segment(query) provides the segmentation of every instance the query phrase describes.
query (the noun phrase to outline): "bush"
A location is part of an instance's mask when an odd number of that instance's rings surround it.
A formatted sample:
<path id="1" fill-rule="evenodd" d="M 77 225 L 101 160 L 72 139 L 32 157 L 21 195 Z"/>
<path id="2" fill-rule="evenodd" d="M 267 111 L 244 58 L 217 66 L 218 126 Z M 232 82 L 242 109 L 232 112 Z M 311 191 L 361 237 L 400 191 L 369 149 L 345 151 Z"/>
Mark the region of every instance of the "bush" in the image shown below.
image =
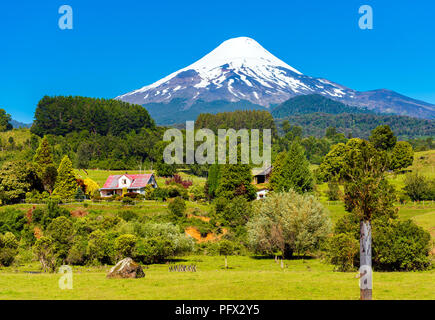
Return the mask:
<path id="1" fill-rule="evenodd" d="M 69 251 L 67 256 L 66 261 L 68 264 L 77 265 L 84 265 L 86 261 L 87 242 L 86 241 L 83 237 L 79 237 L 75 238 Z"/>
<path id="2" fill-rule="evenodd" d="M 0 213 L 0 233 L 12 232 L 15 236 L 19 236 L 25 225 L 27 221 L 24 213 L 20 210 L 12 208 L 7 208 Z"/>
<path id="3" fill-rule="evenodd" d="M 405 185 L 404 190 L 409 197 L 412 201 L 431 200 L 435 200 L 435 180 L 423 176 L 418 173 L 413 173 L 405 175 Z"/>
<path id="4" fill-rule="evenodd" d="M 135 203 L 133 199 L 129 197 L 123 197 L 122 200 L 122 204 L 125 205 L 134 205 Z"/>
<path id="5" fill-rule="evenodd" d="M 422 228 L 416 225 L 412 220 L 388 222 L 385 220 L 377 220 L 373 225 L 373 265 L 377 270 L 394 271 L 399 271 L 422 270 L 427 269 L 430 265 L 430 258 L 431 238 L 429 233 Z"/>
<path id="6" fill-rule="evenodd" d="M 89 240 L 87 246 L 87 251 L 86 251 L 90 261 L 94 264 L 99 263 L 104 263 L 108 264 L 112 262 L 113 249 L 107 236 L 104 232 L 100 230 L 96 230 L 89 235 Z"/>
<path id="7" fill-rule="evenodd" d="M 128 192 L 124 194 L 124 197 L 127 197 L 132 199 L 136 199 L 140 194 L 135 192 Z"/>
<path id="8" fill-rule="evenodd" d="M 174 255 L 175 252 L 173 244 L 169 239 L 165 239 L 160 237 L 152 237 L 154 238 L 143 239 L 139 240 L 137 247 L 136 254 L 136 258 L 144 263 L 149 264 L 154 263 L 158 263 L 162 262 L 169 257 Z"/>
<path id="9" fill-rule="evenodd" d="M 117 214 L 119 217 L 125 221 L 131 221 L 138 220 L 139 216 L 136 212 L 129 210 L 119 210 Z"/>
<path id="10" fill-rule="evenodd" d="M 128 257 L 134 257 L 137 240 L 136 236 L 131 234 L 124 234 L 115 239 L 115 252 L 118 259 L 122 259 Z"/>
<path id="11" fill-rule="evenodd" d="M 169 203 L 168 208 L 171 214 L 176 218 L 183 218 L 185 215 L 186 208 L 186 204 L 184 200 L 182 198 L 178 197 L 177 197 Z"/>
<path id="12" fill-rule="evenodd" d="M 355 262 L 359 251 L 359 242 L 355 239 L 353 234 L 347 233 L 341 233 L 335 235 L 329 239 L 328 244 L 328 248 L 327 255 L 328 259 L 332 264 L 336 266 L 336 271 L 350 271 L 354 270 L 355 266 Z"/>
<path id="13" fill-rule="evenodd" d="M 174 176 L 169 179 L 165 180 L 165 184 L 168 185 L 177 185 L 187 189 L 191 186 L 192 186 L 193 182 L 190 180 L 183 180 L 183 179 L 180 175 L 176 174 L 174 174 Z"/>
<path id="14" fill-rule="evenodd" d="M 15 257 L 18 253 L 18 242 L 16 238 L 12 233 L 8 232 L 3 236 L 0 233 L 0 265 L 6 266 L 10 266 L 13 262 L 15 258 Z"/>
<path id="15" fill-rule="evenodd" d="M 244 226 L 252 214 L 252 208 L 251 203 L 247 201 L 245 197 L 241 196 L 237 196 L 230 200 L 220 197 L 215 199 L 214 203 L 215 205 L 215 209 L 213 215 L 215 220 L 221 224 L 229 227 L 234 228 L 238 226 Z"/>

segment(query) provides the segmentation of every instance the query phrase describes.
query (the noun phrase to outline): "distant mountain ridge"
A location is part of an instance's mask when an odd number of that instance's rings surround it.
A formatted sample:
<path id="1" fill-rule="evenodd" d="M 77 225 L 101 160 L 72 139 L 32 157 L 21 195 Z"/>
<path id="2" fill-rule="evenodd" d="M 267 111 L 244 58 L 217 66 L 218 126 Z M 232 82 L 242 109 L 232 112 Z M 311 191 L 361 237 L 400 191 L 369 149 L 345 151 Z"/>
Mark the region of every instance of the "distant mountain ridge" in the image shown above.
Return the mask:
<path id="1" fill-rule="evenodd" d="M 10 122 L 10 124 L 11 124 L 13 128 L 30 128 L 32 125 L 32 123 L 28 124 L 30 123 L 25 123 L 17 121 L 12 119 Z"/>
<path id="2" fill-rule="evenodd" d="M 159 124 L 168 124 L 188 120 L 194 120 L 198 112 L 188 112 L 193 107 L 197 109 L 211 108 L 209 104 L 215 101 L 226 101 L 219 104 L 226 109 L 217 111 L 233 111 L 240 107 L 240 102 L 248 105 L 248 109 L 254 105 L 269 109 L 271 105 L 280 104 L 289 99 L 296 96 L 312 94 L 318 94 L 345 104 L 370 110 L 381 113 L 389 113 L 431 119 L 435 119 L 435 105 L 407 97 L 393 91 L 384 89 L 361 92 L 351 89 L 326 79 L 307 76 L 274 56 L 253 39 L 245 37 L 240 37 L 225 41 L 215 49 L 196 62 L 167 76 L 152 84 L 116 97 L 116 99 L 145 106 L 156 119 Z M 168 113 L 160 117 L 156 115 L 159 109 L 161 113 Z"/>

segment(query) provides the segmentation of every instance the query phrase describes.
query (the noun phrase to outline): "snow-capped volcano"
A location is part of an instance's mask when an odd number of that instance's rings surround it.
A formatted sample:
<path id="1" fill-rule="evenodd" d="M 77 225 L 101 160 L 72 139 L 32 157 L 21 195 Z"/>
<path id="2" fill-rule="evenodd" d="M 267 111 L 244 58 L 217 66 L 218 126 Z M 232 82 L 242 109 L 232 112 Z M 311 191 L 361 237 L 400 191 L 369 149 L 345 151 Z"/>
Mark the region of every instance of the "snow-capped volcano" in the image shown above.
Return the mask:
<path id="1" fill-rule="evenodd" d="M 420 108 L 419 112 L 410 112 L 415 116 L 422 115 L 426 112 L 435 113 L 435 106 L 415 100 L 403 102 L 403 96 L 399 99 L 388 97 L 384 100 L 385 92 L 380 94 L 377 90 L 368 92 L 359 92 L 322 78 L 315 78 L 305 75 L 276 57 L 251 38 L 245 37 L 240 37 L 227 40 L 201 59 L 190 65 L 152 84 L 115 98 L 131 103 L 143 105 L 159 103 L 169 104 L 175 99 L 180 102 L 178 110 L 173 111 L 187 110 L 196 102 L 226 101 L 230 102 L 247 101 L 253 104 L 268 108 L 272 104 L 281 103 L 294 96 L 314 93 L 355 106 L 360 106 L 383 111 L 401 114 L 408 114 L 407 107 L 412 106 Z"/>
<path id="2" fill-rule="evenodd" d="M 312 79 L 305 76 L 300 72 L 274 56 L 253 39 L 246 37 L 241 37 L 228 40 L 196 62 L 150 85 L 118 97 L 121 100 L 133 103 L 142 104 L 153 102 L 167 102 L 175 98 L 187 99 L 189 105 L 194 101 L 200 99 L 204 101 L 223 100 L 233 101 L 245 100 L 268 107 L 272 103 L 279 103 L 297 94 L 311 93 L 318 92 L 320 88 L 324 93 L 333 96 L 344 95 L 343 87 L 323 80 L 318 80 L 313 83 Z"/>

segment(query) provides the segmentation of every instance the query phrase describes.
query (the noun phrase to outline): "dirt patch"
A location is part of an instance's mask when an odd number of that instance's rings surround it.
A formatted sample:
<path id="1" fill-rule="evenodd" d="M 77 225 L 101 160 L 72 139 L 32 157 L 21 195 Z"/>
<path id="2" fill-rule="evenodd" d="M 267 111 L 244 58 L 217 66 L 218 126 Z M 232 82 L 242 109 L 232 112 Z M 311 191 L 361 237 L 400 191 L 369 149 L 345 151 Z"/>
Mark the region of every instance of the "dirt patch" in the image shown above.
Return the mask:
<path id="1" fill-rule="evenodd" d="M 222 229 L 222 234 L 217 235 L 213 233 L 209 233 L 204 237 L 203 238 L 201 234 L 196 227 L 187 227 L 185 230 L 185 234 L 190 236 L 200 243 L 203 242 L 214 241 L 218 240 L 229 231 L 226 229 Z"/>
<path id="2" fill-rule="evenodd" d="M 86 210 L 82 209 L 77 209 L 72 211 L 71 212 L 71 216 L 76 217 L 83 217 L 89 214 L 88 213 Z"/>

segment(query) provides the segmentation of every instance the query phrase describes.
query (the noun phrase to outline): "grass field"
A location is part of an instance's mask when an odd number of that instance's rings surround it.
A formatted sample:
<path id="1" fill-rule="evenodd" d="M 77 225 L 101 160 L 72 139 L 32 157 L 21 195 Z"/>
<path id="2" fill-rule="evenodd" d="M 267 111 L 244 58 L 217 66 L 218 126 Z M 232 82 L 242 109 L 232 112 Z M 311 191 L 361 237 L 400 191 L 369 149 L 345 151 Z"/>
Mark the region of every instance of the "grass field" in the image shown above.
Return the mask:
<path id="1" fill-rule="evenodd" d="M 355 278 L 355 273 L 332 272 L 333 267 L 315 259 L 285 261 L 286 266 L 283 270 L 273 259 L 268 259 L 242 256 L 228 258 L 229 270 L 224 269 L 222 256 L 190 256 L 177 261 L 176 264 L 196 264 L 198 269 L 197 273 L 181 272 L 168 272 L 168 265 L 152 265 L 145 269 L 146 277 L 141 279 L 109 279 L 105 277 L 109 268 L 73 268 L 73 290 L 60 290 L 58 286 L 60 274 L 36 274 L 5 272 L 0 272 L 0 299 L 355 299 L 359 299 L 358 279 Z M 435 270 L 423 272 L 404 272 L 374 273 L 374 299 L 435 299 Z"/>

